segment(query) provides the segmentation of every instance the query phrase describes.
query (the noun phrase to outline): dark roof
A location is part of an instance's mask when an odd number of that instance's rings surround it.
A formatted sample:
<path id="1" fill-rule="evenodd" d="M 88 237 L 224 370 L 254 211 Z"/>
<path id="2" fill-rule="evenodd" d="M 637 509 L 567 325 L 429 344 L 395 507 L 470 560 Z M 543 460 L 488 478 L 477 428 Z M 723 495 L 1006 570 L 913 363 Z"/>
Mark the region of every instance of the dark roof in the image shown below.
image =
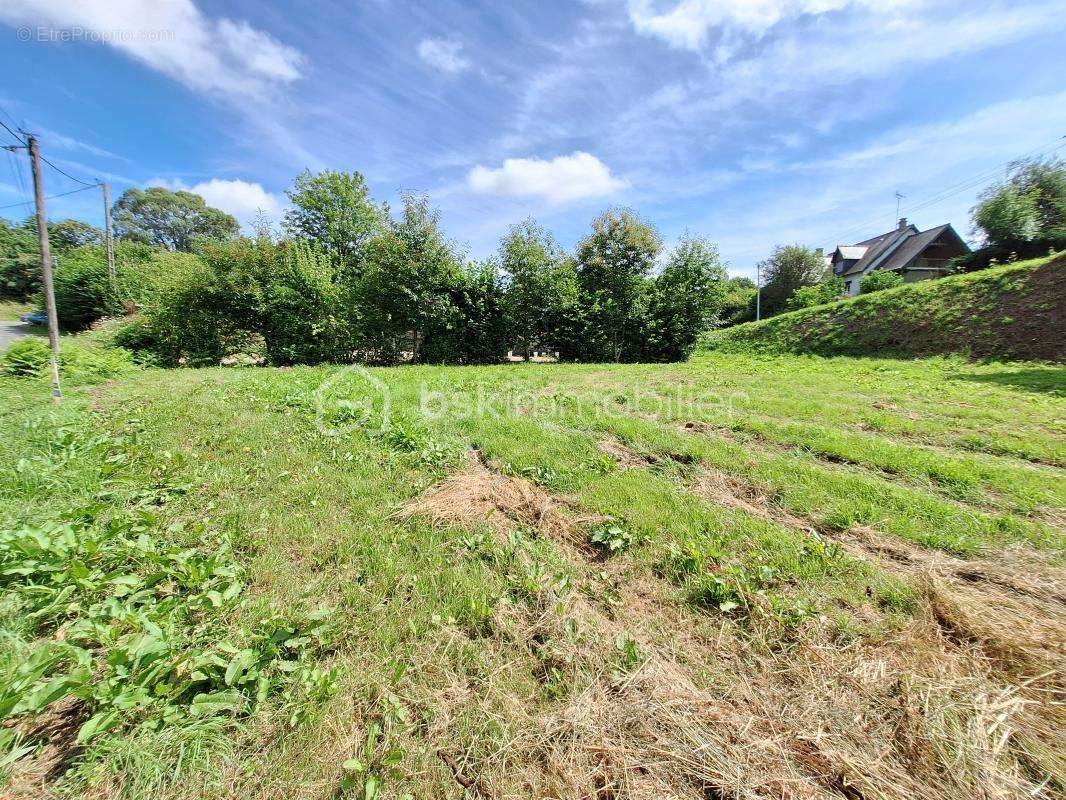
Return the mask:
<path id="1" fill-rule="evenodd" d="M 914 225 L 908 225 L 858 243 L 857 246 L 866 246 L 867 250 L 863 257 L 841 274 L 847 276 L 863 273 L 871 269 L 892 270 L 900 269 L 917 257 L 946 231 L 950 232 L 964 249 L 969 250 L 950 224 L 945 224 L 920 233 Z"/>
<path id="2" fill-rule="evenodd" d="M 914 235 L 903 242 L 885 261 L 880 268 L 884 270 L 892 270 L 901 268 L 918 256 L 946 230 L 951 227 L 948 223 Z"/>
<path id="3" fill-rule="evenodd" d="M 917 233 L 917 229 L 912 224 L 903 228 L 898 228 L 889 232 L 857 244 L 868 246 L 865 255 L 842 274 L 847 275 L 862 273 L 875 266 L 877 262 L 901 243 L 904 239 Z"/>

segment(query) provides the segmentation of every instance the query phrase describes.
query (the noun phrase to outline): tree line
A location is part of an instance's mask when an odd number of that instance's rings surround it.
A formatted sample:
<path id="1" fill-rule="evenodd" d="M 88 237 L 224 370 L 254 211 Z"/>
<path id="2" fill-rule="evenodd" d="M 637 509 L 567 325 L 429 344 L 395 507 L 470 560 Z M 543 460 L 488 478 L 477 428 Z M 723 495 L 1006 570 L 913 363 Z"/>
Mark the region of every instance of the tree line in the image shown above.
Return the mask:
<path id="1" fill-rule="evenodd" d="M 116 335 L 117 341 L 167 364 L 206 364 L 231 359 L 277 364 L 359 361 L 371 363 L 486 363 L 502 360 L 509 351 L 522 355 L 547 350 L 576 361 L 671 361 L 687 358 L 702 334 L 748 304 L 752 283 L 730 279 L 713 242 L 688 233 L 666 254 L 658 230 L 629 209 L 607 208 L 571 252 L 566 251 L 545 228 L 531 218 L 509 228 L 492 257 L 473 261 L 443 232 L 438 214 L 423 197 L 407 195 L 396 212 L 373 199 L 360 173 L 327 171 L 299 175 L 288 193 L 291 203 L 278 232 L 261 225 L 252 236 L 240 236 L 237 221 L 190 193 L 157 187 L 127 190 L 115 204 L 117 286 L 109 284 L 100 238 L 86 225 L 84 240 L 69 248 L 57 247 L 62 263 L 56 274 L 56 295 L 64 328 L 79 329 L 136 305 L 141 309 Z M 18 292 L 33 284 L 34 266 L 24 247 L 20 263 L 4 271 L 5 279 L 23 273 Z M 0 234 L 0 247 L 31 230 L 7 225 Z"/>
<path id="2" fill-rule="evenodd" d="M 50 238 L 62 264 L 55 277 L 62 326 L 79 331 L 100 318 L 141 310 L 118 334 L 123 343 L 168 364 L 206 364 L 234 358 L 256 363 L 309 363 L 358 360 L 373 363 L 485 363 L 547 349 L 577 361 L 669 361 L 687 358 L 707 330 L 746 321 L 755 317 L 756 285 L 744 277 L 729 278 L 715 245 L 704 237 L 687 234 L 667 253 L 657 230 L 630 209 L 609 208 L 593 221 L 588 232 L 570 252 L 532 218 L 510 227 L 492 257 L 472 261 L 443 233 L 438 214 L 422 196 L 405 196 L 397 212 L 373 199 L 360 173 L 328 171 L 300 174 L 287 194 L 292 204 L 276 231 L 260 219 L 252 236 L 241 236 L 238 221 L 193 193 L 157 187 L 127 190 L 114 205 L 119 284 L 109 283 L 100 230 L 74 219 L 49 223 Z M 961 271 L 1043 253 L 1066 246 L 1066 166 L 1060 160 L 1031 160 L 1013 164 L 1005 180 L 986 189 L 971 214 L 985 246 L 954 264 Z M 799 245 L 781 245 L 760 264 L 762 317 L 832 301 L 843 293 L 842 280 L 828 273 L 821 251 Z M 39 290 L 36 231 L 32 218 L 18 226 L 0 221 L 0 298 L 27 299 Z M 864 278 L 863 292 L 888 288 L 900 277 L 886 272 Z"/>

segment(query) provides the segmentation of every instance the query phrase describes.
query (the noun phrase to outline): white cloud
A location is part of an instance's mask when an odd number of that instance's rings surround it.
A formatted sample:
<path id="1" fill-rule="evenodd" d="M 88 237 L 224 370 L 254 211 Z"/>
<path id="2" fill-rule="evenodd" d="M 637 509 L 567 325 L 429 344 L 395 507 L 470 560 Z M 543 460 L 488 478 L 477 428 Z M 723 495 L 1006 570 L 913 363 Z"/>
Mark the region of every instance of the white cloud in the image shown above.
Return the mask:
<path id="1" fill-rule="evenodd" d="M 709 31 L 716 28 L 738 29 L 759 36 L 783 20 L 806 15 L 819 15 L 841 10 L 850 5 L 861 5 L 881 12 L 916 4 L 919 0 L 682 0 L 665 11 L 656 11 L 651 0 L 629 0 L 628 6 L 630 21 L 638 32 L 656 36 L 676 47 L 698 49 L 703 43 Z"/>
<path id="2" fill-rule="evenodd" d="M 234 216 L 243 224 L 248 224 L 255 220 L 260 210 L 270 220 L 275 222 L 279 220 L 284 210 L 285 201 L 282 196 L 266 191 L 261 184 L 237 179 L 228 180 L 216 178 L 190 185 L 179 179 L 169 181 L 161 178 L 154 178 L 148 181 L 148 185 L 165 187 L 175 191 L 182 190 L 200 195 L 208 205 L 222 210 Z"/>
<path id="3" fill-rule="evenodd" d="M 915 14 L 878 16 L 871 13 L 853 14 L 829 24 L 780 31 L 760 45 L 756 55 L 707 66 L 709 80 L 675 84 L 629 107 L 619 124 L 604 132 L 605 139 L 616 151 L 621 146 L 636 156 L 654 152 L 648 143 L 660 143 L 669 154 L 676 150 L 678 141 L 687 142 L 692 130 L 715 124 L 724 112 L 739 109 L 736 120 L 750 122 L 778 114 L 782 108 L 809 103 L 818 109 L 814 128 L 831 127 L 834 119 L 850 119 L 852 124 L 864 116 L 863 106 L 877 101 L 877 96 L 850 86 L 919 67 L 924 63 L 956 57 L 1066 27 L 1066 18 L 1055 3 L 1040 2 L 1027 6 L 997 7 L 957 16 L 947 8 Z"/>
<path id="4" fill-rule="evenodd" d="M 472 66 L 471 62 L 462 53 L 463 43 L 453 40 L 428 38 L 422 40 L 418 47 L 418 54 L 425 63 L 447 74 L 457 74 Z"/>
<path id="5" fill-rule="evenodd" d="M 6 0 L 0 7 L 0 21 L 11 25 L 29 26 L 32 32 L 53 30 L 68 33 L 81 29 L 84 34 L 72 40 L 104 43 L 195 90 L 244 97 L 264 96 L 270 89 L 297 80 L 304 57 L 300 52 L 242 21 L 206 17 L 192 0 L 114 0 L 92 3 L 81 0 Z"/>
<path id="6" fill-rule="evenodd" d="M 876 11 L 889 11 L 916 4 L 921 0 L 728 0 L 683 0 L 666 11 L 655 11 L 650 0 L 629 0 L 629 19 L 637 31 L 659 37 L 669 44 L 694 50 L 701 46 L 710 30 L 718 28 L 739 30 L 759 36 L 774 27 L 779 21 L 807 15 L 818 15 L 841 10 L 850 5 L 864 5 Z"/>
<path id="7" fill-rule="evenodd" d="M 626 182 L 611 175 L 609 168 L 595 156 L 585 152 L 578 151 L 568 156 L 559 156 L 550 160 L 536 159 L 506 159 L 501 168 L 493 169 L 478 165 L 467 174 L 467 185 L 476 192 L 508 196 L 531 196 L 543 198 L 555 204 L 610 195 L 626 187 Z"/>

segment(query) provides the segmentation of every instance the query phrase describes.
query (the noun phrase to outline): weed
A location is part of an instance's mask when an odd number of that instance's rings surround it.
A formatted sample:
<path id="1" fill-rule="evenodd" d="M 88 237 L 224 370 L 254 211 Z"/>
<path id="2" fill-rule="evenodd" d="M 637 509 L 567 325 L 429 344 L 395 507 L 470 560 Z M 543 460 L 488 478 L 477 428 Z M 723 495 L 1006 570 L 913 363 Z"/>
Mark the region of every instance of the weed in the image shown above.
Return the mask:
<path id="1" fill-rule="evenodd" d="M 629 532 L 615 523 L 595 529 L 589 536 L 589 542 L 605 550 L 612 555 L 627 549 L 633 544 L 633 535 Z"/>

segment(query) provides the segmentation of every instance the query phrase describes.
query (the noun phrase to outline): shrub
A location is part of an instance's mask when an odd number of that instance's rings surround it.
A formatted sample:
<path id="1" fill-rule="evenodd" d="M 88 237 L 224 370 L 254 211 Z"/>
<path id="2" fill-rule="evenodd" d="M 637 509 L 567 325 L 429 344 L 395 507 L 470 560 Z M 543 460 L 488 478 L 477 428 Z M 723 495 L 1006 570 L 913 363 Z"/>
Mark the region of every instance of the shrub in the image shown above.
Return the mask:
<path id="1" fill-rule="evenodd" d="M 109 347 L 93 347 L 65 339 L 61 343 L 58 365 L 61 377 L 78 384 L 98 383 L 134 368 L 131 354 L 124 349 Z M 51 351 L 46 339 L 36 337 L 27 337 L 14 342 L 0 358 L 0 371 L 10 375 L 24 377 L 47 377 Z"/>
<path id="2" fill-rule="evenodd" d="M 842 278 L 832 276 L 812 286 L 799 287 L 786 304 L 786 310 L 790 311 L 832 302 L 844 294 L 844 282 Z"/>
<path id="3" fill-rule="evenodd" d="M 685 234 L 676 246 L 663 270 L 648 286 L 643 335 L 642 359 L 650 361 L 684 361 L 692 353 L 699 337 L 716 323 L 724 301 L 726 274 L 715 245 L 706 239 Z"/>
<path id="4" fill-rule="evenodd" d="M 39 337 L 26 337 L 11 344 L 0 358 L 0 364 L 5 374 L 17 376 L 30 376 L 39 374 L 49 363 L 50 351 L 49 345 Z"/>
<path id="5" fill-rule="evenodd" d="M 879 270 L 877 270 L 862 277 L 860 285 L 860 294 L 867 294 L 897 287 L 903 284 L 903 278 L 899 273 Z"/>
<path id="6" fill-rule="evenodd" d="M 58 323 L 66 331 L 79 331 L 87 329 L 94 322 L 104 317 L 122 313 L 123 307 L 118 294 L 111 285 L 106 260 L 97 259 L 94 254 L 80 253 L 78 257 L 67 258 L 54 272 L 53 281 Z"/>
<path id="7" fill-rule="evenodd" d="M 0 220 L 0 299 L 23 301 L 30 299 L 40 287 L 40 273 L 39 250 L 36 228 L 31 217 L 22 225 L 12 225 L 4 220 Z"/>
<path id="8" fill-rule="evenodd" d="M 346 360 L 351 346 L 347 315 L 330 260 L 307 244 L 240 241 L 207 246 L 196 263 L 182 262 L 183 271 L 147 304 L 143 320 L 126 326 L 115 335 L 116 343 L 133 349 L 150 351 L 163 365 L 204 365 L 224 362 L 288 364 Z"/>

